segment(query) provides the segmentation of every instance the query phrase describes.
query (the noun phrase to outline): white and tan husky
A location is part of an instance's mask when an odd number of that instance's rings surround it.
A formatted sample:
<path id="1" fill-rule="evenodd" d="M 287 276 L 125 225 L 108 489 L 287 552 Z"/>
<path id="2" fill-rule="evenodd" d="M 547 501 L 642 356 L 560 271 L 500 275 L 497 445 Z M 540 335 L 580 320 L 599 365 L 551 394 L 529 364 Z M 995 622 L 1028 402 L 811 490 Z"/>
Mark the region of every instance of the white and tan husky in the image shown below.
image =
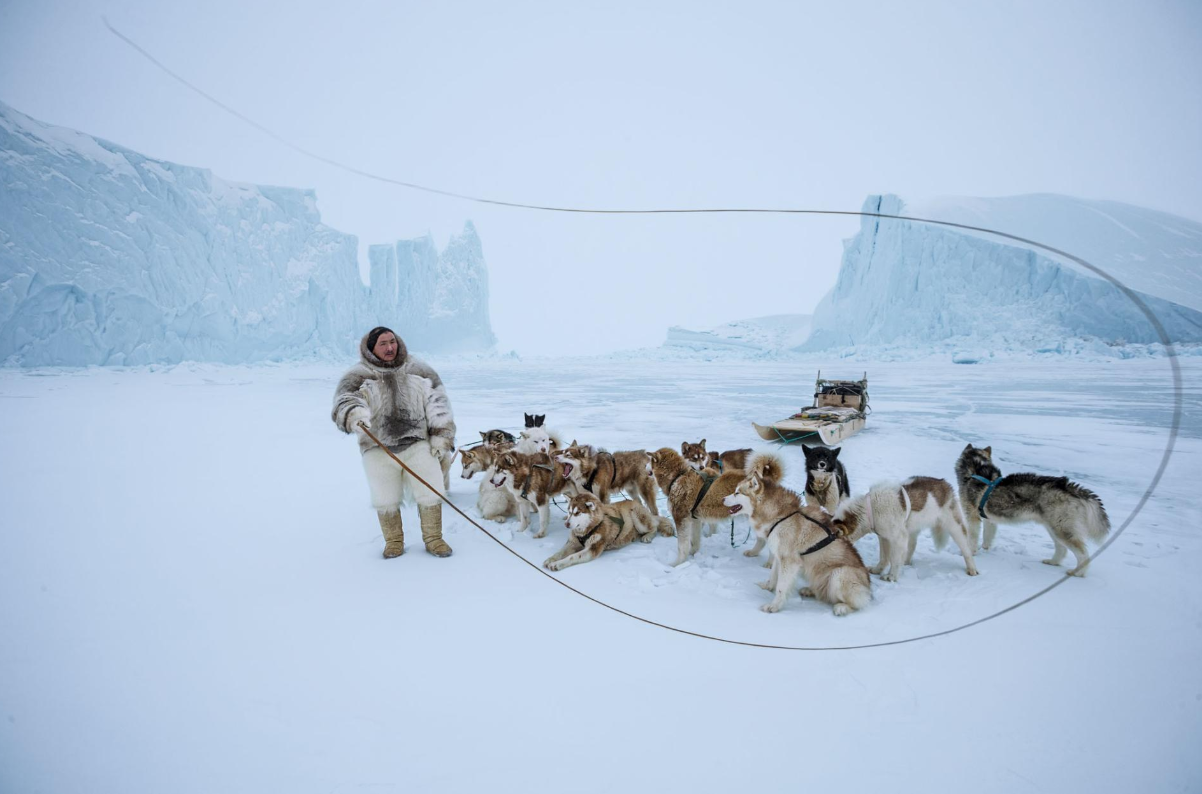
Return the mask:
<path id="1" fill-rule="evenodd" d="M 854 542 L 869 532 L 877 534 L 880 540 L 880 560 L 870 571 L 886 581 L 897 581 L 905 565 L 911 563 L 920 531 L 931 527 L 937 548 L 941 548 L 950 534 L 965 559 L 967 575 L 972 576 L 979 574 L 974 561 L 966 524 L 955 491 L 946 480 L 928 477 L 913 477 L 902 483 L 883 483 L 872 486 L 868 492 L 843 501 L 836 511 L 832 525 L 838 533 Z"/>
<path id="2" fill-rule="evenodd" d="M 462 469 L 461 478 L 470 480 L 475 474 L 484 473 L 485 476 L 479 487 L 477 507 L 483 519 L 504 523 L 508 517 L 516 517 L 518 513 L 518 505 L 512 493 L 506 488 L 495 485 L 492 481 L 497 453 L 487 445 L 480 445 L 472 448 L 464 447 L 460 449 Z"/>
<path id="3" fill-rule="evenodd" d="M 531 537 L 540 538 L 545 536 L 550 522 L 550 503 L 552 498 L 570 487 L 570 482 L 561 475 L 559 467 L 545 454 L 527 455 L 510 450 L 497 457 L 490 482 L 495 486 L 507 488 L 517 501 L 520 524 L 518 532 L 524 531 L 529 527 L 531 509 L 539 513 L 540 527 Z"/>
<path id="4" fill-rule="evenodd" d="M 604 503 L 595 495 L 585 492 L 573 496 L 569 501 L 565 524 L 570 531 L 569 539 L 562 548 L 543 563 L 546 568 L 555 571 L 594 560 L 604 552 L 620 548 L 636 540 L 648 544 L 658 534 L 669 538 L 673 533 L 673 527 L 668 518 L 655 516 L 636 500 L 625 500 L 612 504 Z"/>
<path id="5" fill-rule="evenodd" d="M 773 455 L 759 454 L 754 457 L 747 468 L 751 471 L 723 501 L 731 514 L 747 513 L 758 540 L 768 546 L 774 560 L 770 578 L 759 586 L 775 592 L 774 600 L 760 608 L 771 614 L 781 609 L 800 575 L 809 584 L 798 592 L 804 597 L 813 597 L 830 604 L 835 615 L 842 616 L 867 606 L 871 599 L 871 586 L 867 569 L 855 548 L 846 540 L 834 534 L 828 513 L 818 506 L 803 506 L 800 495 L 755 472 L 768 472 L 778 476 L 783 470 L 781 460 Z"/>

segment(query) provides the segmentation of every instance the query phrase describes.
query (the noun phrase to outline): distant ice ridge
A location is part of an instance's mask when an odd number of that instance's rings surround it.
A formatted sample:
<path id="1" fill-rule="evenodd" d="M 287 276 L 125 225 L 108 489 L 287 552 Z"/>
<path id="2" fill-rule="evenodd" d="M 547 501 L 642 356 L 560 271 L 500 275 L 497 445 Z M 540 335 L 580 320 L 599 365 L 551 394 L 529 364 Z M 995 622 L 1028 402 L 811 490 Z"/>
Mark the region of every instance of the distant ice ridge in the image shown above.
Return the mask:
<path id="1" fill-rule="evenodd" d="M 489 323 L 487 273 L 479 237 L 470 221 L 440 254 L 429 236 L 371 249 L 372 288 L 365 287 L 358 276 L 357 239 L 322 224 L 313 191 L 233 183 L 214 177 L 209 170 L 159 161 L 92 136 L 38 122 L 0 103 L 0 364 L 27 366 L 127 365 L 195 361 L 243 363 L 308 356 L 353 355 L 362 332 L 379 323 L 393 326 L 413 350 L 458 353 L 490 349 L 495 342 Z"/>
<path id="2" fill-rule="evenodd" d="M 786 314 L 761 317 L 727 323 L 708 330 L 697 331 L 674 326 L 669 328 L 664 347 L 703 352 L 722 352 L 751 355 L 780 353 L 801 344 L 809 336 L 811 316 L 800 314 Z"/>
<path id="3" fill-rule="evenodd" d="M 959 230 L 910 221 L 864 217 L 859 234 L 847 241 L 837 282 L 815 310 L 811 337 L 797 348 L 801 352 L 862 347 L 1006 351 L 1106 353 L 1130 344 L 1155 344 L 1159 340 L 1150 322 L 1128 297 L 1108 281 L 1030 249 Z M 1199 277 L 1188 265 L 1202 236 L 1202 224 L 1113 202 L 1091 202 L 1106 205 L 1107 222 L 1120 225 L 1147 246 L 1141 249 L 1133 242 L 1109 261 L 1095 263 L 1122 271 L 1115 276 L 1195 304 Z M 1164 326 L 1172 342 L 1202 343 L 1202 311 L 1135 289 Z M 1027 230 L 1032 238 L 1086 258 L 1097 253 L 1081 243 L 1097 230 L 1072 227 L 1068 216 L 1060 226 L 1051 216 Z M 1014 217 L 1033 217 L 1057 207 L 1077 209 L 1092 203 L 1061 197 L 1035 197 L 1034 206 L 1024 215 L 1020 197 L 1003 202 Z M 890 215 L 914 215 L 896 195 L 869 196 L 862 211 Z M 989 227 L 987 213 L 971 218 Z M 998 222 L 999 231 L 1023 234 Z M 1045 238 L 1052 227 L 1059 230 L 1053 241 Z M 1166 238 L 1181 244 L 1168 250 Z M 942 215 L 958 215 L 945 208 Z"/>

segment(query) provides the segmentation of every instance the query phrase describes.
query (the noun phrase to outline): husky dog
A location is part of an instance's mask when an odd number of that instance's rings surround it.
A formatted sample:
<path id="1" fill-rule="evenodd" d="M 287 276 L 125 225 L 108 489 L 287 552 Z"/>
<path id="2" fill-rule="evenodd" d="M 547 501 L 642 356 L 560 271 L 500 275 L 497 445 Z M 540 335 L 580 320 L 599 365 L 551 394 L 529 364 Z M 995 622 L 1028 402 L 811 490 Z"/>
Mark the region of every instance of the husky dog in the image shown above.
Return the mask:
<path id="1" fill-rule="evenodd" d="M 994 539 L 998 523 L 1036 522 L 1045 527 L 1054 542 L 1054 555 L 1042 562 L 1051 565 L 1060 565 L 1068 549 L 1073 551 L 1077 566 L 1069 571 L 1070 575 L 1085 576 L 1089 561 L 1086 541 L 1101 543 L 1109 533 L 1110 523 L 1100 498 L 1090 490 L 1064 477 L 1053 477 L 1027 473 L 1013 474 L 1003 477 L 991 459 L 991 447 L 976 448 L 968 444 L 957 461 L 955 468 L 962 502 L 972 517 L 972 540 L 975 548 L 980 522 L 984 523 L 983 550 L 988 550 Z"/>
<path id="2" fill-rule="evenodd" d="M 675 449 L 664 447 L 650 454 L 652 471 L 659 488 L 665 495 L 675 524 L 678 543 L 678 554 L 674 566 L 681 564 L 700 548 L 702 523 L 716 523 L 730 517 L 730 510 L 722 504 L 722 499 L 731 493 L 745 474 L 740 470 L 733 470 L 716 478 L 708 478 L 693 469 Z"/>
<path id="3" fill-rule="evenodd" d="M 840 501 L 850 496 L 849 480 L 844 465 L 838 459 L 841 448 L 815 447 L 803 446 L 807 476 L 804 492 L 808 503 L 816 504 L 833 514 Z"/>
<path id="4" fill-rule="evenodd" d="M 597 495 L 603 503 L 609 503 L 611 493 L 625 493 L 632 499 L 639 500 L 654 515 L 659 515 L 655 499 L 655 481 L 647 472 L 648 455 L 645 450 L 610 452 L 587 445 L 580 445 L 574 439 L 569 446 L 553 456 L 562 469 L 563 476 L 572 481 L 578 493 L 588 492 Z"/>
<path id="5" fill-rule="evenodd" d="M 949 533 L 960 550 L 965 561 L 967 574 L 972 577 L 978 574 L 974 561 L 966 526 L 959 503 L 950 483 L 940 478 L 911 477 L 901 484 L 876 484 L 865 494 L 843 501 L 835 513 L 832 526 L 838 534 L 853 542 L 869 532 L 877 534 L 880 540 L 880 559 L 870 571 L 886 581 L 898 581 L 904 565 L 911 563 L 920 531 L 930 526 L 937 548 L 942 548 Z"/>
<path id="6" fill-rule="evenodd" d="M 513 451 L 501 454 L 495 461 L 493 475 L 489 481 L 496 487 L 505 486 L 516 499 L 520 521 L 519 532 L 528 529 L 532 507 L 538 512 L 541 527 L 532 537 L 541 538 L 546 535 L 550 519 L 549 506 L 552 498 L 568 487 L 568 481 L 563 478 L 549 456 L 542 454 L 529 455 Z"/>
<path id="7" fill-rule="evenodd" d="M 488 445 L 481 445 L 473 448 L 464 447 L 460 449 L 462 469 L 461 475 L 463 479 L 470 479 L 476 474 L 482 472 L 486 475 L 479 488 L 477 507 L 484 519 L 504 523 L 509 516 L 518 516 L 518 504 L 508 489 L 494 485 L 491 481 L 495 472 L 494 467 L 497 455 Z"/>
<path id="8" fill-rule="evenodd" d="M 516 441 L 516 437 L 500 428 L 487 431 L 480 431 L 482 442 L 485 446 L 497 451 L 506 451 L 514 445 Z"/>
<path id="9" fill-rule="evenodd" d="M 747 458 L 752 452 L 751 448 L 732 450 L 720 453 L 716 452 L 707 452 L 705 448 L 706 438 L 695 444 L 681 442 L 681 455 L 694 470 L 699 472 L 707 468 L 714 469 L 719 476 L 729 470 L 743 470 L 746 464 Z"/>
<path id="10" fill-rule="evenodd" d="M 563 547 L 543 563 L 544 567 L 554 571 L 594 560 L 604 552 L 620 548 L 636 540 L 649 544 L 657 533 L 669 538 L 673 533 L 672 523 L 665 517 L 655 516 L 635 500 L 626 500 L 613 504 L 607 504 L 591 493 L 580 493 L 570 499 L 565 524 L 570 531 L 569 539 Z"/>
<path id="11" fill-rule="evenodd" d="M 767 544 L 775 561 L 769 579 L 759 586 L 775 592 L 774 600 L 760 608 L 771 614 L 780 610 L 799 575 L 810 584 L 799 591 L 802 597 L 814 597 L 831 605 L 834 615 L 841 616 L 866 607 L 871 597 L 870 577 L 864 563 L 852 544 L 834 533 L 829 523 L 830 515 L 818 505 L 802 505 L 800 496 L 772 479 L 763 479 L 753 471 L 762 458 L 776 458 L 770 455 L 756 455 L 751 464 L 752 472 L 739 482 L 734 492 L 723 500 L 732 515 L 744 512 L 748 514 L 758 542 Z M 774 469 L 780 471 L 780 460 L 773 461 Z"/>

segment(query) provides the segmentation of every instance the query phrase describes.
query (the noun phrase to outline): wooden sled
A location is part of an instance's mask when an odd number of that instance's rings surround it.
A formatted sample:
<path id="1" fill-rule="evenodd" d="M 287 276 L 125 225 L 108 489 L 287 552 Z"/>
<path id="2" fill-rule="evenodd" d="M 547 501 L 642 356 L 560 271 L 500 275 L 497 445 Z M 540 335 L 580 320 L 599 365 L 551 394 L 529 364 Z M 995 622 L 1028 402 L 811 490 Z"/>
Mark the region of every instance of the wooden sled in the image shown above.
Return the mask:
<path id="1" fill-rule="evenodd" d="M 816 381 L 813 405 L 789 417 L 767 425 L 761 425 L 753 422 L 753 426 L 760 437 L 768 441 L 778 441 L 786 444 L 799 442 L 805 445 L 817 445 L 832 446 L 837 445 L 863 429 L 869 409 L 868 402 L 867 376 L 858 381 L 822 379 L 820 371 Z"/>

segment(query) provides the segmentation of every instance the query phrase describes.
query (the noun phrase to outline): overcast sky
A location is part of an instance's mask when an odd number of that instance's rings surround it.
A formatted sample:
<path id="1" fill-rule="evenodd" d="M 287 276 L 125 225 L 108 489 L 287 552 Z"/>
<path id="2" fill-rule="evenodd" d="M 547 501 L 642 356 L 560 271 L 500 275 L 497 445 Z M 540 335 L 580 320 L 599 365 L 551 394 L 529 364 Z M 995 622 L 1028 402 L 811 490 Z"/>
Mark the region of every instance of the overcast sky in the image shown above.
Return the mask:
<path id="1" fill-rule="evenodd" d="M 0 1 L 0 99 L 42 121 L 72 127 L 158 158 L 204 167 L 229 180 L 314 188 L 325 223 L 359 237 L 363 259 L 367 244 L 433 233 L 440 247 L 471 218 L 480 232 L 490 272 L 492 321 L 502 350 L 554 354 L 658 345 L 669 325 L 703 328 L 740 318 L 811 310 L 838 273 L 841 240 L 856 231 L 855 220 L 766 216 L 613 217 L 571 216 L 494 208 L 380 185 L 305 158 L 222 112 L 160 72 L 104 29 L 101 15 L 184 77 L 297 144 L 360 168 L 444 189 L 515 201 L 599 207 L 769 206 L 858 210 L 869 193 L 893 192 L 909 198 L 1049 192 L 1126 201 L 1202 220 L 1202 2 L 836 3 L 422 3 L 46 2 Z"/>

